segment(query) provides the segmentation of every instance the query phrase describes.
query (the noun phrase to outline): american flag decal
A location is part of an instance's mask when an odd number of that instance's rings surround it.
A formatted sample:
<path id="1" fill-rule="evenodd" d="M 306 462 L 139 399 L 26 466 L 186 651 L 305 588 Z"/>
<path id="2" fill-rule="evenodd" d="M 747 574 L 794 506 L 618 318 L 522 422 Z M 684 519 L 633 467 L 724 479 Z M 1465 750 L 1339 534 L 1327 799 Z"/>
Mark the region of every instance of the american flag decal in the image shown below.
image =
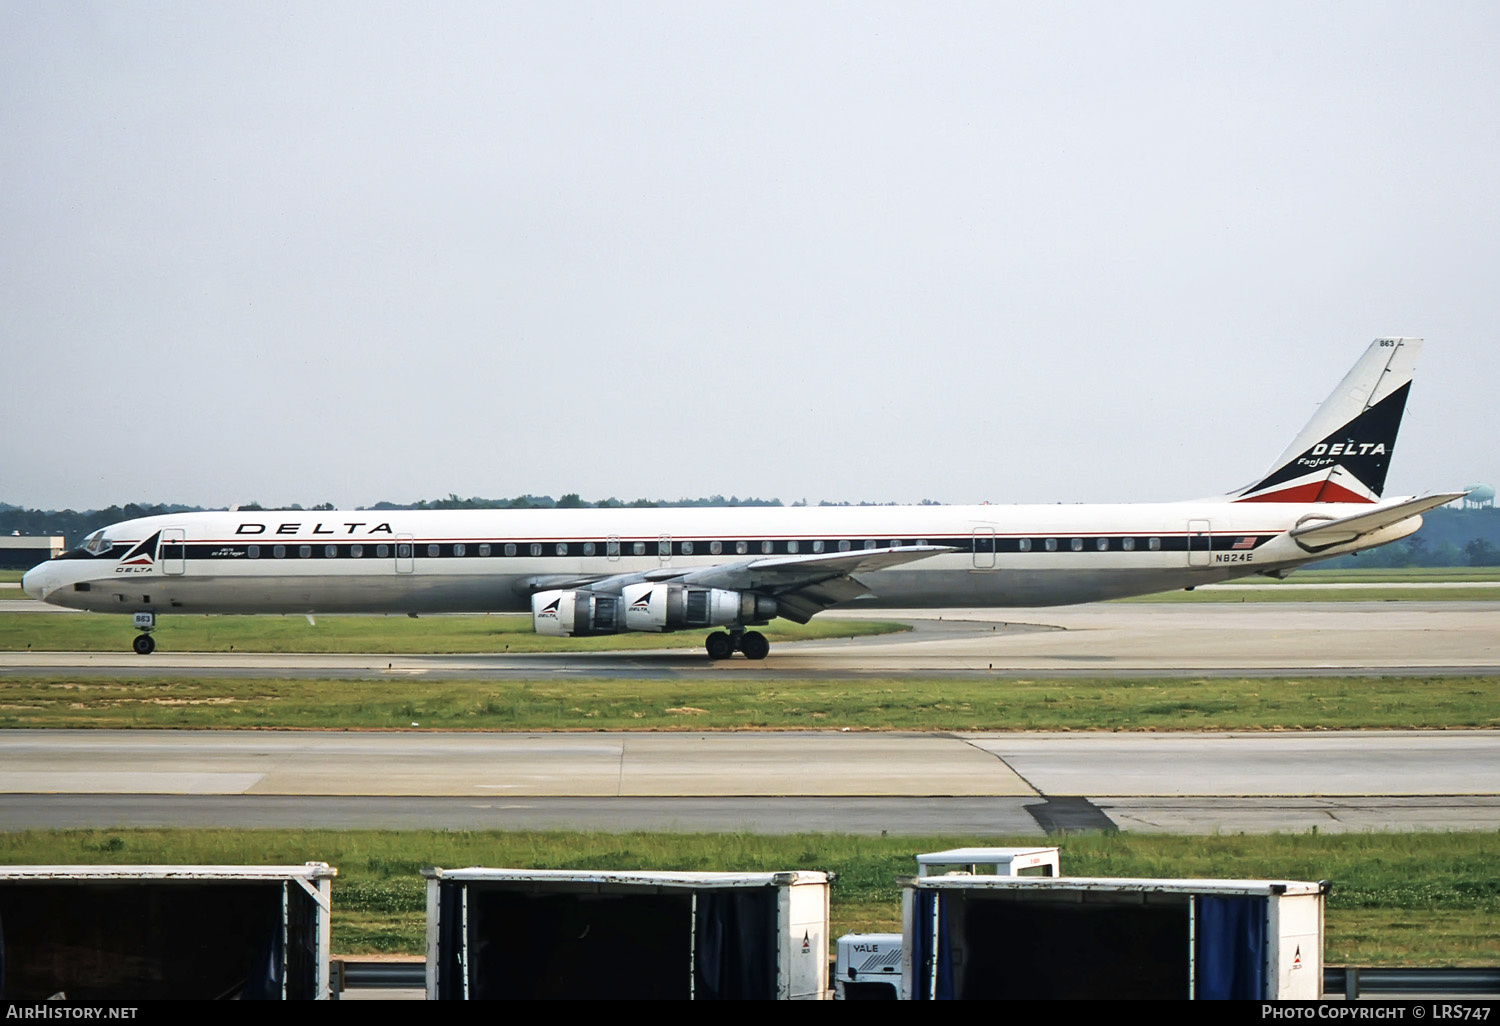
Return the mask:
<path id="1" fill-rule="evenodd" d="M 1230 548 L 1234 550 L 1241 550 L 1253 548 L 1257 538 L 1251 536 L 1239 538 Z"/>

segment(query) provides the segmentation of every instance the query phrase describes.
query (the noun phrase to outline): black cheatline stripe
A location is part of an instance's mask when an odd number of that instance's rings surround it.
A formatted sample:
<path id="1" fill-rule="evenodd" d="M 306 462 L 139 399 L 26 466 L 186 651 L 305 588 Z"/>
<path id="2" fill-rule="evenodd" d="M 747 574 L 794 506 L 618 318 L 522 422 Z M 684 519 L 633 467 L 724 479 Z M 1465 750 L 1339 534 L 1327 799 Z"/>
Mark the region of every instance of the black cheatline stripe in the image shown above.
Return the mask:
<path id="1" fill-rule="evenodd" d="M 1030 538 L 967 535 L 918 539 L 824 539 L 821 553 L 814 550 L 815 539 L 797 539 L 798 550 L 792 552 L 786 539 L 774 539 L 720 541 L 720 552 L 712 552 L 710 541 L 672 542 L 671 555 L 736 557 L 856 554 L 865 550 L 865 541 L 874 541 L 877 548 L 914 546 L 918 543 L 954 547 L 959 555 L 1021 554 L 1043 556 L 1056 554 L 1188 552 L 1192 539 L 1182 535 L 1093 535 L 1040 535 Z M 272 558 L 275 545 L 283 546 L 286 558 L 335 559 L 366 559 L 393 558 L 397 541 L 326 543 L 286 540 L 277 542 L 238 543 L 225 545 L 175 544 L 171 548 L 185 548 L 187 559 L 246 559 L 254 546 L 260 558 Z M 413 543 L 413 556 L 419 559 L 444 558 L 486 559 L 497 558 L 612 558 L 607 539 L 590 543 L 573 540 L 565 542 Z M 1216 533 L 1209 536 L 1209 546 L 1191 546 L 1196 552 L 1252 551 L 1275 536 L 1267 534 Z M 659 556 L 658 541 L 621 541 L 618 555 L 636 557 Z M 1236 548 L 1246 537 L 1254 539 L 1252 546 Z M 376 554 L 380 544 L 388 548 L 386 556 Z M 362 549 L 359 558 L 351 554 L 356 544 Z M 838 548 L 842 540 L 851 543 L 847 551 Z M 1134 542 L 1131 551 L 1122 547 L 1125 540 Z M 586 543 L 595 546 L 591 555 L 584 552 Z M 310 549 L 308 556 L 299 555 L 303 545 Z M 488 554 L 481 554 L 481 544 L 490 546 Z M 531 545 L 540 545 L 540 553 L 532 554 Z M 1057 542 L 1054 549 L 1046 549 L 1048 540 Z M 1149 547 L 1153 538 L 1159 541 L 1158 549 Z M 736 549 L 739 541 L 744 541 L 745 552 Z M 1097 546 L 1101 539 L 1108 543 L 1104 550 Z M 556 550 L 559 543 L 567 548 L 562 554 Z M 514 546 L 514 553 L 507 554 L 506 545 Z M 684 544 L 692 544 L 692 552 L 685 551 Z M 1020 547 L 1023 541 L 1031 543 L 1027 549 Z M 434 546 L 438 550 L 435 556 L 428 551 Z M 462 556 L 454 550 L 462 544 Z M 1082 547 L 1073 549 L 1075 539 Z M 762 548 L 769 541 L 769 552 Z"/>

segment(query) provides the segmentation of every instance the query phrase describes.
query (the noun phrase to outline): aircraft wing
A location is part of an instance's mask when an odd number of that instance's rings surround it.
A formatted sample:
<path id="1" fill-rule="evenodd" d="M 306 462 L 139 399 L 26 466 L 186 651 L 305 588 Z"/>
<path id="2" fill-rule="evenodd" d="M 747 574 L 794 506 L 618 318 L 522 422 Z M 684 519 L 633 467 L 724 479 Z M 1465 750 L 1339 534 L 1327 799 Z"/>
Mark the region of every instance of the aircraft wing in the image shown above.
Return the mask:
<path id="1" fill-rule="evenodd" d="M 696 587 L 755 592 L 776 598 L 780 616 L 805 624 L 814 614 L 837 603 L 857 598 L 868 592 L 853 575 L 881 570 L 943 553 L 959 551 L 951 546 L 926 545 L 866 549 L 844 552 L 758 557 L 705 567 L 665 567 L 647 571 L 603 577 L 587 578 L 557 576 L 531 579 L 527 584 L 532 591 L 556 588 L 579 588 L 606 593 L 617 593 L 627 585 L 642 582 L 672 582 Z"/>
<path id="2" fill-rule="evenodd" d="M 1365 534 L 1394 524 L 1464 497 L 1468 492 L 1456 492 L 1418 497 L 1350 516 L 1331 520 L 1311 522 L 1303 526 L 1292 528 L 1289 533 L 1294 540 L 1305 546 L 1329 546 L 1347 543 Z"/>
<path id="3" fill-rule="evenodd" d="M 776 597 L 780 616 L 804 624 L 817 612 L 832 605 L 865 595 L 867 590 L 852 575 L 885 569 L 932 556 L 957 550 L 950 546 L 927 545 L 880 548 L 846 552 L 760 558 L 716 566 L 690 569 L 670 579 L 693 586 L 756 592 Z"/>

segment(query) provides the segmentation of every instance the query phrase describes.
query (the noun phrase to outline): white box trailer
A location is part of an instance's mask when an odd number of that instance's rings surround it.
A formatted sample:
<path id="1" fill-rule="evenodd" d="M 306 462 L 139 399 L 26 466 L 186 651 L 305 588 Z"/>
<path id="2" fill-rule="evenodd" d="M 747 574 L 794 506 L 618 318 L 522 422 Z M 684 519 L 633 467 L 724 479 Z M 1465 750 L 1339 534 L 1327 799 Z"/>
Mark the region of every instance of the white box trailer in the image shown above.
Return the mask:
<path id="1" fill-rule="evenodd" d="M 329 999 L 330 883 L 337 870 L 318 862 L 297 866 L 29 865 L 0 866 L 0 979 L 5 1001 L 39 1001 L 58 996 L 70 1002 L 184 999 Z"/>
<path id="2" fill-rule="evenodd" d="M 968 847 L 916 855 L 919 877 L 964 873 L 972 875 L 1060 877 L 1060 848 L 1054 847 Z"/>
<path id="3" fill-rule="evenodd" d="M 903 880 L 904 988 L 913 1000 L 1018 998 L 1316 1000 L 1321 993 L 1325 882 L 1222 880 L 940 876 Z"/>
<path id="4" fill-rule="evenodd" d="M 427 868 L 427 994 L 430 999 L 825 999 L 828 991 L 829 873 L 813 872 L 761 873 Z"/>

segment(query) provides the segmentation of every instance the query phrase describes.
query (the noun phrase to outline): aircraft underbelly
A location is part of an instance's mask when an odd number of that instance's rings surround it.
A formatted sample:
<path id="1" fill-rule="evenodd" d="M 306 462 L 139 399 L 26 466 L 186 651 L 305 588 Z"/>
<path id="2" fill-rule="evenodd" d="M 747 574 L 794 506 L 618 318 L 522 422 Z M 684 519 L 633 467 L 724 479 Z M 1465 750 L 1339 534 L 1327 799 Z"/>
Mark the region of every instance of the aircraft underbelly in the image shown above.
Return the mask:
<path id="1" fill-rule="evenodd" d="M 127 581 L 99 580 L 91 594 L 53 598 L 54 602 L 98 611 L 221 614 L 247 613 L 302 614 L 527 612 L 530 608 L 527 582 L 535 575 L 451 574 L 272 575 L 196 574 L 191 570 L 182 577 L 145 576 Z M 1073 604 L 1173 590 L 1243 576 L 1239 573 L 1181 567 L 1027 569 L 1002 567 L 991 569 L 912 567 L 865 574 L 857 578 L 870 594 L 844 604 L 840 608 L 947 608 L 1018 607 Z"/>
<path id="2" fill-rule="evenodd" d="M 508 576 L 423 576 L 390 574 L 337 577 L 296 575 L 256 577 L 211 575 L 136 579 L 126 586 L 112 581 L 100 582 L 92 592 L 58 604 L 108 612 L 155 611 L 161 613 L 234 614 L 308 614 L 518 612 L 529 611 L 529 596 L 515 587 L 519 578 Z"/>
<path id="3" fill-rule="evenodd" d="M 1174 590 L 1229 578 L 1229 574 L 1178 567 L 1155 568 L 1061 569 L 1030 570 L 1026 569 L 911 571 L 891 571 L 862 578 L 871 590 L 871 597 L 857 600 L 842 608 L 945 608 L 1020 607 L 1074 604 Z"/>

